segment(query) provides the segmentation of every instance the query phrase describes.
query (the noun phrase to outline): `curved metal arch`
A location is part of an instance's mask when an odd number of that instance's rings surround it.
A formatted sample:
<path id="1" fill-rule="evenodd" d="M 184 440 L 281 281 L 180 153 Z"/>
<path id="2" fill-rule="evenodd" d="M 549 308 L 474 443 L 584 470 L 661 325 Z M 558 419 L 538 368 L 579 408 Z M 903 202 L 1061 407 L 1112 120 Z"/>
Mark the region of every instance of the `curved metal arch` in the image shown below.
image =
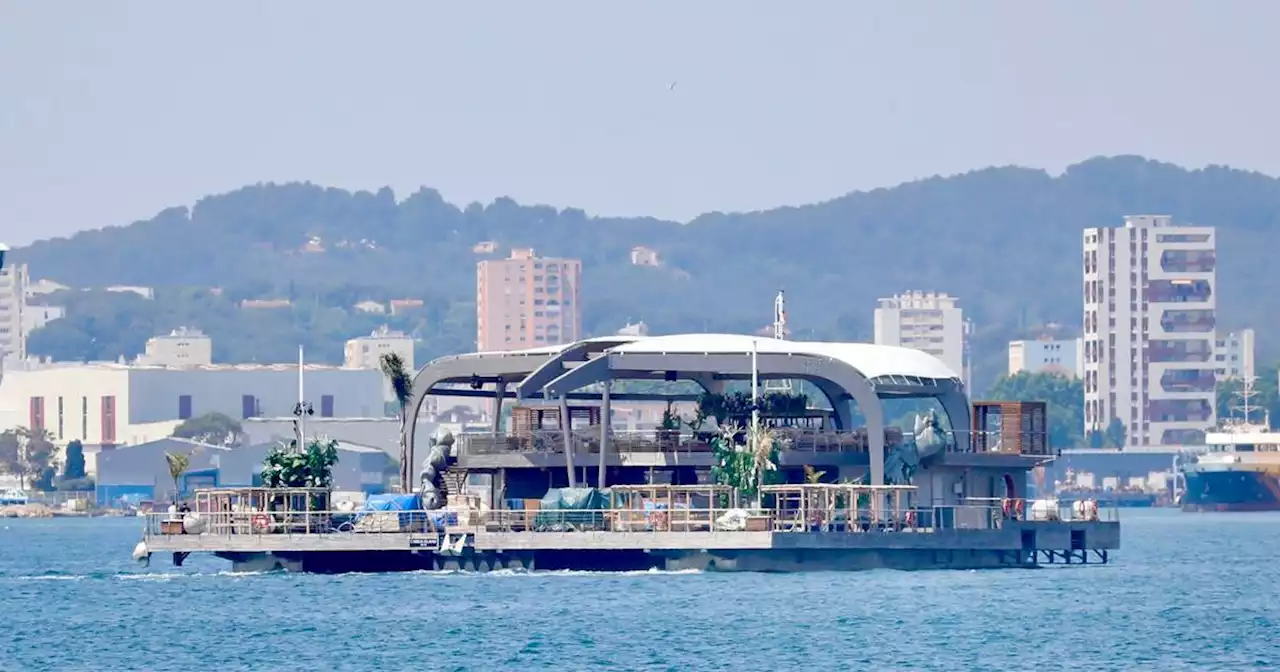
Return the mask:
<path id="1" fill-rule="evenodd" d="M 513 382 L 523 379 L 548 361 L 557 357 L 559 352 L 539 352 L 531 353 L 507 352 L 503 353 L 481 353 L 439 358 L 428 363 L 414 376 L 410 401 L 405 410 L 405 421 L 400 439 L 407 448 L 408 460 L 413 461 L 417 425 L 422 405 L 434 385 L 444 382 L 469 380 L 473 375 L 488 378 L 505 377 Z M 417 473 L 410 463 L 410 475 Z"/>
<path id="2" fill-rule="evenodd" d="M 553 380 L 563 375 L 569 368 L 563 365 L 567 362 L 587 362 L 591 354 L 605 351 L 612 347 L 640 340 L 636 337 L 620 336 L 616 337 L 605 337 L 580 341 L 569 346 L 556 355 L 549 358 L 522 380 L 516 388 L 516 398 L 524 398 L 532 396 Z"/>

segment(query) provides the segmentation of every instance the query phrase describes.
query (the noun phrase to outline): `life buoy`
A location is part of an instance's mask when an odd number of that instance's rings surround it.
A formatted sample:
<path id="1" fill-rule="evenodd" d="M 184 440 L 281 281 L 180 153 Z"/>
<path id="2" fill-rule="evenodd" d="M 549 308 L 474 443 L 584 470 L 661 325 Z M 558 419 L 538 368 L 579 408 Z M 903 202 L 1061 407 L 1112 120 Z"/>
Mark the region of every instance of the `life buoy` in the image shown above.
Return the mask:
<path id="1" fill-rule="evenodd" d="M 1090 499 L 1088 503 L 1089 519 L 1092 521 L 1097 521 L 1099 518 L 1099 513 L 1098 504 L 1097 500 Z"/>
<path id="2" fill-rule="evenodd" d="M 1002 499 L 1002 510 L 1004 517 L 1009 518 L 1013 511 L 1013 502 L 1008 498 Z"/>
<path id="3" fill-rule="evenodd" d="M 655 510 L 648 513 L 648 520 L 650 525 L 653 530 L 664 530 L 666 527 L 666 511 Z"/>
<path id="4" fill-rule="evenodd" d="M 906 512 L 905 523 L 908 528 L 916 528 L 917 524 L 917 517 L 915 511 L 910 510 Z"/>
<path id="5" fill-rule="evenodd" d="M 1015 519 L 1022 519 L 1024 510 L 1024 501 L 1020 499 L 1014 501 L 1014 515 Z"/>
<path id="6" fill-rule="evenodd" d="M 260 532 L 265 532 L 269 530 L 271 525 L 271 519 L 265 514 L 260 513 L 254 515 L 252 518 L 252 525 L 254 529 Z"/>

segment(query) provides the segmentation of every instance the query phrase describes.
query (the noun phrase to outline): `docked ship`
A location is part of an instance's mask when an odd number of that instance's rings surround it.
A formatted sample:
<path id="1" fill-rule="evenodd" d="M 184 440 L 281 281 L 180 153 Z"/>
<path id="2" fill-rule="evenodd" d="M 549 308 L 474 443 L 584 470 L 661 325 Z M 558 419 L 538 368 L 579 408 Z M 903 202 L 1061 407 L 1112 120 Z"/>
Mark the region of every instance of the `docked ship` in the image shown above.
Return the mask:
<path id="1" fill-rule="evenodd" d="M 1161 493 L 1147 491 L 1140 488 L 1128 487 L 1103 488 L 1092 485 L 1092 474 L 1085 475 L 1089 483 L 1082 482 L 1081 474 L 1072 469 L 1068 469 L 1062 482 L 1056 483 L 1055 496 L 1063 505 L 1074 505 L 1075 501 L 1088 500 L 1102 501 L 1117 507 L 1134 508 L 1149 508 L 1161 505 Z"/>
<path id="2" fill-rule="evenodd" d="M 1261 424 L 1250 421 L 1249 398 L 1254 394 L 1251 381 L 1247 381 L 1240 395 L 1244 400 L 1243 417 L 1228 419 L 1217 430 L 1206 433 L 1207 451 L 1186 458 L 1181 468 L 1185 482 L 1181 504 L 1184 511 L 1280 511 L 1280 433 L 1271 430 L 1268 413 L 1264 412 Z"/>

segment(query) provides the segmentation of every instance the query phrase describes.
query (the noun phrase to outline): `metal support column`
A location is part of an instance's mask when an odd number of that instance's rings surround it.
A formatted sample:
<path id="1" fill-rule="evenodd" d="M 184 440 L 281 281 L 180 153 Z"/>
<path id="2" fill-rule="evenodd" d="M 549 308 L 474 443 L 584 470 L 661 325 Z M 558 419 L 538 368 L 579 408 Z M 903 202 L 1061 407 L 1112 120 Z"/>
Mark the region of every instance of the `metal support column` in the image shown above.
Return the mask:
<path id="1" fill-rule="evenodd" d="M 601 399 L 600 422 L 601 431 L 599 453 L 597 487 L 606 488 L 606 456 L 610 448 L 611 430 L 611 381 L 607 380 L 603 382 Z"/>
<path id="2" fill-rule="evenodd" d="M 494 407 L 494 414 L 492 422 L 492 436 L 496 438 L 502 433 L 502 414 L 505 395 L 507 388 L 507 383 L 504 381 L 497 383 Z"/>
<path id="3" fill-rule="evenodd" d="M 576 472 L 574 461 L 572 435 L 572 426 L 567 395 L 561 394 L 559 398 L 560 420 L 568 477 L 568 483 L 570 488 L 576 487 Z"/>

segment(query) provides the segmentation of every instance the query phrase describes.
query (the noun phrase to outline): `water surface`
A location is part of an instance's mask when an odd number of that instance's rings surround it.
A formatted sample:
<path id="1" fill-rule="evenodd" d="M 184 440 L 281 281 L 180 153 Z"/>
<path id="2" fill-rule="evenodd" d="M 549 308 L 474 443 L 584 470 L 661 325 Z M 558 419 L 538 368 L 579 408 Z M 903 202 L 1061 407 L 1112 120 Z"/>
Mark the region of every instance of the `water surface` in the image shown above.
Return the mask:
<path id="1" fill-rule="evenodd" d="M 1174 511 L 1125 511 L 1122 547 L 1110 565 L 1019 570 L 784 574 L 644 573 L 617 575 L 585 573 L 434 573 L 323 576 L 276 573 L 236 576 L 217 558 L 194 556 L 179 570 L 158 554 L 147 569 L 128 557 L 141 532 L 138 519 L 0 520 L 0 602 L 7 639 L 0 639 L 0 670 L 226 670 L 757 669 L 1002 670 L 1006 669 L 1165 670 L 1280 669 L 1280 514 L 1185 514 Z"/>

